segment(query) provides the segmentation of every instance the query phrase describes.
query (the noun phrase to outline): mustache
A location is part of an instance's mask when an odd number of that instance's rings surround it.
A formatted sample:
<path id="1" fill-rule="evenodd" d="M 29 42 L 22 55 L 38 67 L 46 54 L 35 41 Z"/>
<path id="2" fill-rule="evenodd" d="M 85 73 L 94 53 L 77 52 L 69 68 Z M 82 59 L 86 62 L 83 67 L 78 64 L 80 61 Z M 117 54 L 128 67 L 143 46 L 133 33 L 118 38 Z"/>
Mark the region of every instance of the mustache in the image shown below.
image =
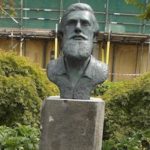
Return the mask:
<path id="1" fill-rule="evenodd" d="M 87 36 L 86 36 L 83 34 L 76 34 L 72 35 L 68 38 L 71 39 L 80 39 L 87 40 L 88 39 Z"/>

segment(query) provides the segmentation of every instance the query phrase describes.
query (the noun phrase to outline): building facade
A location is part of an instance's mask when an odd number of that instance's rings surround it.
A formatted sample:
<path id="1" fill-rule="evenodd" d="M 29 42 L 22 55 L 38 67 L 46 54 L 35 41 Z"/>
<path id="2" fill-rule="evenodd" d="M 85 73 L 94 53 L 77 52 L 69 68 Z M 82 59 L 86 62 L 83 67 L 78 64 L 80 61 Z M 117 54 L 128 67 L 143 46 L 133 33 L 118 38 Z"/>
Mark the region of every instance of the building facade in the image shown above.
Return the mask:
<path id="1" fill-rule="evenodd" d="M 130 79 L 146 72 L 150 71 L 150 35 L 150 22 L 141 19 L 137 16 L 144 10 L 126 4 L 124 0 L 93 0 L 95 1 L 87 0 L 31 0 L 33 1 L 25 0 L 12 0 L 5 4 L 1 11 L 0 22 L 0 49 L 8 51 L 14 51 L 18 53 L 18 55 L 23 55 L 30 58 L 34 62 L 38 63 L 41 67 L 45 68 L 49 60 L 53 59 L 61 54 L 59 50 L 59 40 L 57 43 L 57 27 L 65 10 L 69 5 L 73 3 L 80 2 L 89 4 L 93 8 L 99 24 L 100 26 L 98 39 L 95 43 L 95 47 L 93 53 L 93 55 L 102 61 L 106 62 L 109 66 L 110 80 L 115 81 L 121 80 Z M 142 0 L 140 1 L 145 2 L 145 7 L 149 0 Z"/>

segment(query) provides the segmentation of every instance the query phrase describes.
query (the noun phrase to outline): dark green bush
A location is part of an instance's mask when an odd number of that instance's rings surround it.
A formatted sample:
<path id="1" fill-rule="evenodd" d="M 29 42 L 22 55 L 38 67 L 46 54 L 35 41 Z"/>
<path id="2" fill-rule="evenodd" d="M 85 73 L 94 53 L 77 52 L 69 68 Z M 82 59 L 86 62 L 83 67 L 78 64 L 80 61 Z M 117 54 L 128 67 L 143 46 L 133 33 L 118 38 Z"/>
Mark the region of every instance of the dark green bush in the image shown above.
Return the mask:
<path id="1" fill-rule="evenodd" d="M 42 102 L 38 95 L 37 90 L 36 92 L 36 87 L 33 81 L 29 77 L 15 76 L 15 78 L 13 77 L 9 77 L 0 76 L 0 121 L 0 125 L 6 124 L 4 125 L 10 126 L 15 125 L 16 122 L 19 122 L 25 124 L 32 124 L 32 125 L 36 124 L 39 119 L 39 114 L 41 103 Z"/>
<path id="2" fill-rule="evenodd" d="M 58 92 L 58 88 L 53 84 L 49 82 L 44 71 L 42 71 L 42 69 L 36 65 L 30 62 L 27 58 L 16 56 L 15 54 L 2 52 L 0 54 L 0 125 L 4 125 L 11 126 L 15 125 L 17 123 L 28 124 L 33 125 L 35 126 L 39 124 L 39 114 L 42 101 L 43 100 L 48 96 L 57 94 Z"/>
<path id="3" fill-rule="evenodd" d="M 20 125 L 14 128 L 10 128 L 5 126 L 0 126 L 0 150 L 38 150 L 39 144 L 39 135 L 40 133 L 38 129 L 28 126 L 24 126 Z"/>
<path id="4" fill-rule="evenodd" d="M 124 135 L 120 133 L 120 136 L 117 136 L 110 139 L 106 140 L 103 141 L 103 150 L 150 150 L 150 129 L 148 129 L 144 131 L 139 130 L 135 132 L 135 131 L 130 132 L 130 134 L 128 135 Z"/>
<path id="5" fill-rule="evenodd" d="M 53 84 L 49 82 L 45 74 L 39 66 L 34 64 L 28 59 L 24 57 L 20 57 L 14 54 L 9 52 L 10 53 L 2 52 L 1 50 L 0 57 L 0 75 L 8 77 L 13 76 L 14 78 L 17 74 L 18 75 L 25 77 L 29 77 L 34 81 L 36 88 L 38 94 L 41 99 L 43 99 L 48 95 L 46 94 L 50 94 L 50 95 L 58 93 L 58 91 L 57 87 Z"/>
<path id="6" fill-rule="evenodd" d="M 104 93 L 103 98 L 106 102 L 105 118 L 104 137 L 104 142 L 105 147 L 109 145 L 111 150 L 136 150 L 136 149 L 140 150 L 144 149 L 149 150 L 149 149 L 144 147 L 142 138 L 136 136 L 140 134 L 141 132 L 141 136 L 145 137 L 144 134 L 147 130 L 148 129 L 150 129 L 150 73 L 148 73 L 131 81 L 118 82 L 111 84 L 110 85 Z M 148 134 L 146 142 L 148 146 L 146 147 L 149 147 L 150 143 L 150 134 Z M 104 148 L 104 150 L 109 150 L 109 148 Z M 112 143 L 112 147 L 110 146 Z M 135 142 L 134 144 L 132 143 Z"/>
<path id="7" fill-rule="evenodd" d="M 92 96 L 97 96 L 95 97 L 99 96 L 104 95 L 104 94 L 109 88 L 110 90 L 113 85 L 114 87 L 114 83 L 107 80 L 102 84 L 98 84 L 95 89 L 91 92 Z"/>

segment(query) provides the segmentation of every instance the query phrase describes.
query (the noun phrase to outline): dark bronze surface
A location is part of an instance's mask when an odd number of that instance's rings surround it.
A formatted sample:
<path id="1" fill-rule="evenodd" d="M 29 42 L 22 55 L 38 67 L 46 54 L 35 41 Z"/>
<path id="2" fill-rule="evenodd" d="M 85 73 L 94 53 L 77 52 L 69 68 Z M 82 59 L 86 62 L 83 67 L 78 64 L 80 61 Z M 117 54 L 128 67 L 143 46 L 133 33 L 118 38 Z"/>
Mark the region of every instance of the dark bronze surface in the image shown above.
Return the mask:
<path id="1" fill-rule="evenodd" d="M 93 48 L 93 42 L 96 38 L 97 33 L 99 28 L 94 13 L 92 9 L 89 5 L 81 3 L 72 4 L 66 11 L 59 26 L 59 34 L 62 40 L 61 49 L 63 52 L 63 56 L 59 57 L 57 60 L 53 60 L 48 64 L 47 71 L 48 78 L 57 85 L 60 89 L 60 97 L 69 99 L 90 99 L 90 92 L 97 84 L 102 83 L 107 79 L 108 69 L 107 65 L 97 60 L 91 55 Z"/>

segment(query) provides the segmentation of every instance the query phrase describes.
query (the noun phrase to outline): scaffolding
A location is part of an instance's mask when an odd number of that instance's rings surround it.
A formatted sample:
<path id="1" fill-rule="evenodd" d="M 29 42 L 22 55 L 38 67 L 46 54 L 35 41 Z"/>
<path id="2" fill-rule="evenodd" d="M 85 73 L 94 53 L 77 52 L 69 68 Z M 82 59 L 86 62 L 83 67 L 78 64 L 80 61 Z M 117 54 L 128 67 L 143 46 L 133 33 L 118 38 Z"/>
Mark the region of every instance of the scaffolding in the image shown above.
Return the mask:
<path id="1" fill-rule="evenodd" d="M 19 39 L 20 43 L 20 55 L 23 56 L 23 44 L 25 39 L 46 39 L 44 40 L 54 39 L 55 43 L 55 58 L 58 56 L 57 51 L 58 40 L 57 37 L 57 25 L 60 21 L 65 10 L 70 4 L 75 3 L 75 0 L 45 0 L 44 3 L 39 0 L 34 0 L 30 1 L 26 0 L 21 0 L 19 3 L 17 0 L 13 0 L 16 2 L 15 6 L 15 10 L 17 13 L 17 15 L 12 17 L 9 13 L 9 8 L 7 7 L 3 10 L 5 15 L 0 16 L 1 21 L 0 24 L 0 38 L 10 38 L 12 41 L 12 48 L 13 46 L 13 39 Z M 110 45 L 115 43 L 122 44 L 132 44 L 137 45 L 137 54 L 138 56 L 139 46 L 141 47 L 141 51 L 143 51 L 143 45 L 149 45 L 148 57 L 147 62 L 147 68 L 149 68 L 150 60 L 150 21 L 140 20 L 137 16 L 142 12 L 138 8 L 134 8 L 125 4 L 123 0 L 117 1 L 119 0 L 96 0 L 92 3 L 91 0 L 76 0 L 76 2 L 83 2 L 91 5 L 94 10 L 97 19 L 100 26 L 100 30 L 98 38 L 97 43 L 103 43 L 107 45 L 105 49 L 106 54 L 104 59 L 104 48 L 100 46 L 101 47 L 100 51 L 102 52 L 102 60 L 108 64 L 109 62 Z M 114 68 L 112 67 L 111 75 L 113 81 L 113 76 L 118 74 L 114 72 Z M 135 71 L 135 74 L 129 74 L 132 76 L 137 76 L 140 74 Z M 143 0 L 145 3 L 145 5 L 150 1 L 148 0 Z M 143 61 L 142 55 L 140 61 Z M 113 50 L 115 47 L 113 45 Z M 114 53 L 115 55 L 115 49 Z"/>
<path id="2" fill-rule="evenodd" d="M 3 8 L 4 15 L 0 16 L 1 21 L 0 24 L 0 37 L 8 35 L 8 37 L 11 29 L 15 33 L 14 36 L 19 36 L 19 31 L 22 37 L 22 31 L 25 38 L 29 35 L 29 37 L 36 37 L 46 38 L 50 36 L 55 37 L 54 33 L 55 31 L 56 23 L 57 25 L 60 21 L 64 11 L 70 4 L 75 3 L 75 1 L 61 0 L 56 0 L 56 2 L 53 0 L 45 0 L 44 2 L 35 0 L 30 1 L 26 0 L 22 0 L 19 2 L 16 0 L 14 0 L 15 3 L 14 8 L 16 12 L 17 16 L 11 16 L 9 13 L 9 7 Z M 82 2 L 90 4 L 93 8 L 99 24 L 100 26 L 100 35 L 104 33 L 104 38 L 107 33 L 111 32 L 111 41 L 114 37 L 118 42 L 120 40 L 116 38 L 117 35 L 121 37 L 120 41 L 124 42 L 130 41 L 130 36 L 132 40 L 136 36 L 136 43 L 139 36 L 139 41 L 141 41 L 141 37 L 149 36 L 150 32 L 150 22 L 144 20 L 140 20 L 137 16 L 141 13 L 141 10 L 127 5 L 123 0 L 117 1 L 119 0 L 97 0 L 93 2 L 89 0 L 76 0 L 76 2 Z M 150 0 L 144 0 L 146 5 Z M 45 36 L 41 37 L 41 31 Z M 124 40 L 121 39 L 125 34 Z M 34 31 L 29 33 L 30 30 Z"/>

